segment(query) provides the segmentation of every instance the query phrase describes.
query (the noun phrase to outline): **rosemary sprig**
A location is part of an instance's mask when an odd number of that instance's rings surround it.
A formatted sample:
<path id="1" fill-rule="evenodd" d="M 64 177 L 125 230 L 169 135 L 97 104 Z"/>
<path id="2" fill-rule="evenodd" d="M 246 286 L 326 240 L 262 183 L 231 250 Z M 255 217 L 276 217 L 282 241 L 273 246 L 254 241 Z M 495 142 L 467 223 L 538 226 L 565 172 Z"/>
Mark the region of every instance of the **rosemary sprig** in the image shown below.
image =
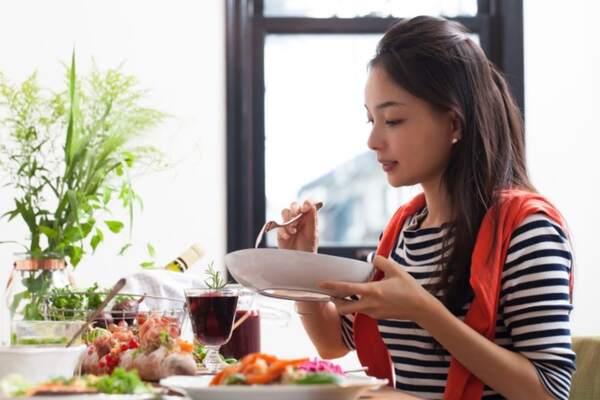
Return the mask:
<path id="1" fill-rule="evenodd" d="M 220 289 L 226 286 L 227 282 L 225 278 L 220 274 L 220 272 L 214 269 L 214 261 L 209 263 L 206 273 L 208 277 L 204 282 L 209 289 Z"/>

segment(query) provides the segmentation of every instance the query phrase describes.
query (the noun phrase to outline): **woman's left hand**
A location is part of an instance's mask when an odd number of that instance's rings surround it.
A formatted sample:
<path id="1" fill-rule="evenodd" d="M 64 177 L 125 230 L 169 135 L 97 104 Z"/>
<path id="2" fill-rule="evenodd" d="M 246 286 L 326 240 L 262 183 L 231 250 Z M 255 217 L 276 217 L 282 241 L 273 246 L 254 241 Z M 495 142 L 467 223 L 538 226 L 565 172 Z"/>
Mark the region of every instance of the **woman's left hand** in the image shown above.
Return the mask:
<path id="1" fill-rule="evenodd" d="M 363 283 L 355 283 L 335 281 L 320 282 L 318 287 L 332 291 L 340 298 L 333 300 L 340 314 L 363 313 L 375 319 L 394 319 L 409 320 L 417 322 L 427 313 L 428 304 L 436 298 L 426 290 L 401 266 L 391 259 L 377 255 L 373 261 L 374 266 L 386 274 L 382 280 Z M 356 301 L 350 301 L 340 299 L 351 295 L 357 295 L 361 298 Z"/>

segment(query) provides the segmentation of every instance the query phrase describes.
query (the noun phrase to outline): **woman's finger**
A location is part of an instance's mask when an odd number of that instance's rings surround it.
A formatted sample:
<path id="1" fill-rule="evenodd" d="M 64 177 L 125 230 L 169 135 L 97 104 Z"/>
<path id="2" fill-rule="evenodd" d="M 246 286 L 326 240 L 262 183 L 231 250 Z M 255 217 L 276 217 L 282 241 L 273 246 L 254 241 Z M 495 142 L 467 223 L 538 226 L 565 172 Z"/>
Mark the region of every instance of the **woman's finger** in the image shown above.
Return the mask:
<path id="1" fill-rule="evenodd" d="M 312 209 L 313 208 L 315 208 L 315 202 L 311 200 L 307 199 L 303 202 L 301 209 L 301 212 L 306 213 Z"/>
<path id="2" fill-rule="evenodd" d="M 363 313 L 368 309 L 366 302 L 363 300 L 354 300 L 354 301 L 339 299 L 334 299 L 333 301 L 339 314 L 351 314 L 359 312 Z"/>
<path id="3" fill-rule="evenodd" d="M 276 230 L 278 231 L 277 232 L 278 238 L 284 240 L 288 240 L 290 237 L 290 235 L 286 232 L 284 228 L 280 228 Z"/>
<path id="4" fill-rule="evenodd" d="M 290 209 L 286 208 L 284 208 L 281 212 L 281 216 L 284 222 L 290 219 L 291 219 L 291 213 Z"/>
<path id="5" fill-rule="evenodd" d="M 356 283 L 337 281 L 325 281 L 317 283 L 317 287 L 323 289 L 328 290 L 335 294 L 336 297 L 346 297 L 357 294 L 358 295 L 363 295 L 369 293 L 368 287 L 368 283 Z"/>
<path id="6" fill-rule="evenodd" d="M 300 212 L 300 205 L 296 202 L 292 202 L 290 206 L 291 214 L 293 216 L 295 216 L 299 214 Z"/>
<path id="7" fill-rule="evenodd" d="M 399 272 L 399 268 L 397 267 L 397 263 L 391 259 L 381 256 L 376 256 L 373 261 L 373 265 L 384 273 L 386 277 Z"/>

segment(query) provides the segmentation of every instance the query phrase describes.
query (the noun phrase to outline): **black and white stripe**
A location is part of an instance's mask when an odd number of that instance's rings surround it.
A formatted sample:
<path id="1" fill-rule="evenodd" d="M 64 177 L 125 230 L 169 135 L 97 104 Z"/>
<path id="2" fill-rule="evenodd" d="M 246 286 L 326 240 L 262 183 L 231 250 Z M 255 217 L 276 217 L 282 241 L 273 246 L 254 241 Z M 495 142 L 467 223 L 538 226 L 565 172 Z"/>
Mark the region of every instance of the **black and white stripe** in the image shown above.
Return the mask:
<path id="1" fill-rule="evenodd" d="M 545 388 L 557 399 L 568 399 L 572 375 L 575 369 L 575 356 L 572 350 L 569 318 L 572 307 L 569 298 L 569 276 L 572 260 L 570 247 L 565 233 L 545 215 L 537 214 L 527 218 L 512 234 L 503 271 L 495 343 L 503 347 L 520 353 L 533 363 Z M 397 388 L 420 397 L 431 399 L 441 399 L 444 391 L 451 356 L 446 350 L 435 345 L 433 339 L 427 332 L 411 321 L 389 320 L 378 320 L 378 326 L 384 342 L 387 346 L 394 364 Z M 439 264 L 445 227 L 420 229 L 417 222 L 425 215 L 426 210 L 407 221 L 400 234 L 392 258 L 401 265 L 421 284 L 427 287 L 439 281 Z M 352 325 L 353 315 L 344 315 L 342 319 L 342 334 L 344 342 L 350 349 L 354 349 Z M 484 392 L 484 399 L 503 398 L 487 386 Z M 457 317 L 464 318 L 468 304 Z"/>

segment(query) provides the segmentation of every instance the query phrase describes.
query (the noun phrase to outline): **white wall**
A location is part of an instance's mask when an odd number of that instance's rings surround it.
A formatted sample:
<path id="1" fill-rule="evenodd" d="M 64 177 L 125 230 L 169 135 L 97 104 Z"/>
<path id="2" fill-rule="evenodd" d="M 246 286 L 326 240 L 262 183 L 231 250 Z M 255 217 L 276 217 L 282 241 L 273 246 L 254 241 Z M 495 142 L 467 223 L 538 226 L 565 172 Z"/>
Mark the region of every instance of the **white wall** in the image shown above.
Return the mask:
<path id="1" fill-rule="evenodd" d="M 79 72 L 87 71 L 93 57 L 101 68 L 115 67 L 125 61 L 124 71 L 136 75 L 142 88 L 150 90 L 146 104 L 171 114 L 171 118 L 154 132 L 152 142 L 164 151 L 172 162 L 172 167 L 160 173 L 144 176 L 134 183 L 145 204 L 145 209 L 135 217 L 133 241 L 136 245 L 123 258 L 115 255 L 127 237 L 114 238 L 101 246 L 96 254 L 85 258 L 75 272 L 77 282 L 84 286 L 96 281 L 108 286 L 119 277 L 139 269 L 138 264 L 147 258 L 145 244 L 149 242 L 155 246 L 157 263 L 165 263 L 195 242 L 201 242 L 207 252 L 200 265 L 214 259 L 220 263 L 225 252 L 225 106 L 224 0 L 189 1 L 107 0 L 100 1 L 62 0 L 0 1 L 0 70 L 14 82 L 19 82 L 37 68 L 40 84 L 58 88 L 63 80 L 61 61 L 69 62 L 72 49 L 76 46 Z M 17 247 L 0 246 L 0 290 L 3 290 Z M 21 221 L 10 224 L 3 219 L 0 223 L 0 240 L 22 240 L 26 236 Z M 12 195 L 3 188 L 0 192 L 0 209 L 2 214 L 12 206 Z"/>
<path id="2" fill-rule="evenodd" d="M 600 224 L 600 168 L 598 164 L 600 144 L 600 126 L 598 119 L 600 108 L 600 26 L 597 21 L 600 8 L 598 2 L 582 0 L 567 1 L 551 0 L 542 1 L 526 0 L 524 5 L 525 35 L 525 92 L 526 132 L 530 172 L 534 183 L 540 192 L 546 195 L 560 208 L 570 225 L 576 258 L 573 330 L 575 335 L 600 334 L 600 314 L 597 307 L 600 302 L 598 286 L 600 279 L 600 261 L 598 228 Z"/>

